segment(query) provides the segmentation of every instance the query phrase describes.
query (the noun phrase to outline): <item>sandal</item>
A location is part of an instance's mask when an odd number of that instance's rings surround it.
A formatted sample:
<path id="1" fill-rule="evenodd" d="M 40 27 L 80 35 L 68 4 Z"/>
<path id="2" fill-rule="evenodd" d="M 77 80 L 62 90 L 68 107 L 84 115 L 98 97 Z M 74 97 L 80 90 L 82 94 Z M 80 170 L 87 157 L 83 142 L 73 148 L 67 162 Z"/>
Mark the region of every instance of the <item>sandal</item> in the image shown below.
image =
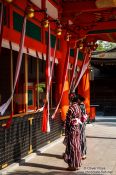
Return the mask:
<path id="1" fill-rule="evenodd" d="M 83 157 L 82 155 L 82 160 L 86 159 L 86 155 L 84 155 Z"/>

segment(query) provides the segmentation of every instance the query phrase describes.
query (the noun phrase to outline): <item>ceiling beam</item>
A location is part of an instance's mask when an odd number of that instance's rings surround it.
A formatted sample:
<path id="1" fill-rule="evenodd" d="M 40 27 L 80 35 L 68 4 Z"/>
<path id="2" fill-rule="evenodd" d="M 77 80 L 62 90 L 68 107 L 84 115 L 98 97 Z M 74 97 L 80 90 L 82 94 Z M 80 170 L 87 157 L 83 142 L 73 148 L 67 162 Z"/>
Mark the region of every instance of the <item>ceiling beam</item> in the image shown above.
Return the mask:
<path id="1" fill-rule="evenodd" d="M 107 22 L 101 22 L 94 24 L 96 25 L 92 27 L 92 28 L 88 33 L 88 34 L 92 34 L 105 33 L 111 33 L 116 32 L 116 21 L 109 21 Z"/>
<path id="2" fill-rule="evenodd" d="M 90 10 L 95 9 L 96 9 L 95 1 L 88 0 L 88 1 L 73 2 L 67 1 L 63 3 L 63 14 L 68 15 L 70 13 L 74 13 L 72 14 L 82 12 L 88 10 L 92 11 Z"/>

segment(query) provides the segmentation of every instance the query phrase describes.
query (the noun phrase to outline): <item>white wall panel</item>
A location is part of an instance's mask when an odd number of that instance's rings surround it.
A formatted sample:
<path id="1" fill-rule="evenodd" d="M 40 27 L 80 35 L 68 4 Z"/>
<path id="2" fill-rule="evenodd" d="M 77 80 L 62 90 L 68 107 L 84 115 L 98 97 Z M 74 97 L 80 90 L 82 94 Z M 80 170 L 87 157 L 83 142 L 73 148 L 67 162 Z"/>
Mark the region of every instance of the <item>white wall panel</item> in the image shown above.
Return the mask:
<path id="1" fill-rule="evenodd" d="M 2 47 L 10 49 L 10 45 L 8 40 L 3 39 L 2 42 Z M 11 43 L 12 47 L 13 50 L 18 52 L 19 50 L 19 45 L 13 42 Z M 28 48 L 28 54 L 34 57 L 38 57 L 36 55 L 36 51 Z M 42 53 L 40 52 L 38 52 L 39 59 L 42 59 Z M 23 53 L 27 53 L 27 48 L 25 47 L 24 46 Z M 44 52 L 43 57 L 45 61 L 46 59 L 46 55 Z M 58 59 L 56 58 L 55 58 L 55 63 L 59 64 L 58 63 Z M 51 61 L 53 61 L 53 57 L 51 55 L 50 60 Z"/>
<path id="2" fill-rule="evenodd" d="M 47 14 L 54 19 L 57 19 L 58 17 L 58 12 L 57 8 L 52 5 L 48 0 L 46 0 L 46 2 Z"/>
<path id="3" fill-rule="evenodd" d="M 31 2 L 37 6 L 37 7 L 42 8 L 42 4 L 41 0 L 31 0 Z"/>
<path id="4" fill-rule="evenodd" d="M 8 40 L 2 39 L 2 47 L 10 49 L 10 45 Z"/>

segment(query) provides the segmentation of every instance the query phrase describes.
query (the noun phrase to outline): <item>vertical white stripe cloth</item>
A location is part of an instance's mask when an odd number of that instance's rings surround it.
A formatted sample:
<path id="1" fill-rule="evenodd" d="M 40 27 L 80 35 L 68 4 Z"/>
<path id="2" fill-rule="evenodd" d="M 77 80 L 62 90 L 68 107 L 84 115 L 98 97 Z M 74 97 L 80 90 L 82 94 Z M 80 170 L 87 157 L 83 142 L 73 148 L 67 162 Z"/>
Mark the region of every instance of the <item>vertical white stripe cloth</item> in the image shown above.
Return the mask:
<path id="1" fill-rule="evenodd" d="M 49 87 L 49 92 L 50 94 L 50 89 L 53 75 L 54 67 L 55 61 L 56 51 L 57 47 L 56 49 L 57 45 L 57 37 L 56 40 L 55 45 L 53 58 L 52 67 L 50 69 L 50 74 L 51 72 L 50 76 Z M 37 111 L 42 112 L 44 110 L 45 104 L 44 106 L 38 109 L 37 109 L 36 113 Z M 38 56 L 37 55 L 37 57 L 38 57 Z"/>
<path id="2" fill-rule="evenodd" d="M 73 66 L 71 79 L 70 82 L 70 92 L 71 90 L 73 85 L 75 72 L 78 60 L 79 48 L 76 48 L 76 51 L 75 58 Z"/>
<path id="3" fill-rule="evenodd" d="M 50 25 L 49 23 L 48 32 L 48 43 L 47 52 L 48 52 L 46 56 L 47 68 L 47 76 L 48 74 L 47 81 L 47 92 L 46 96 L 47 102 L 47 112 L 48 110 L 47 117 L 47 132 L 50 132 L 50 126 L 49 119 L 50 111 L 49 113 L 50 105 L 49 96 L 50 92 L 49 94 L 50 88 L 49 89 L 50 83 L 50 74 L 51 76 L 50 67 L 50 62 L 51 48 L 50 32 Z"/>
<path id="4" fill-rule="evenodd" d="M 73 88 L 73 90 L 74 92 L 77 87 L 82 77 L 87 69 L 88 66 L 90 61 L 90 53 L 86 53 L 86 55 L 81 69 L 80 72 L 79 76 L 75 85 Z"/>
<path id="5" fill-rule="evenodd" d="M 63 73 L 64 71 L 63 76 L 64 76 L 62 90 L 61 95 L 57 106 L 55 110 L 55 111 L 51 117 L 53 120 L 55 117 L 61 102 L 63 96 L 63 92 L 66 79 L 68 71 L 69 61 L 69 59 L 70 55 L 69 57 L 70 49 L 69 44 L 68 42 L 67 52 L 65 62 L 64 69 Z"/>
<path id="6" fill-rule="evenodd" d="M 18 55 L 16 68 L 15 75 L 14 83 L 13 87 L 13 91 L 10 97 L 7 101 L 8 102 L 4 103 L 1 107 L 0 105 L 0 112 L 2 116 L 10 104 L 11 101 L 14 93 L 17 81 L 19 76 L 21 66 L 23 51 L 25 37 L 26 27 L 26 20 L 27 22 L 26 14 L 24 17 L 22 30 L 21 34 L 20 43 L 20 47 Z"/>
<path id="7" fill-rule="evenodd" d="M 48 35 L 47 46 L 46 61 L 46 71 L 45 69 L 46 73 L 46 89 L 47 87 L 46 92 L 46 101 L 44 105 L 43 112 L 42 128 L 42 131 L 45 132 L 50 132 L 50 128 L 49 117 L 49 106 L 50 108 L 49 99 L 49 93 L 50 87 L 49 89 L 50 81 L 50 74 L 51 76 L 50 67 L 50 58 L 51 52 L 50 45 L 51 47 L 50 40 L 50 24 L 48 27 Z"/>
<path id="8" fill-rule="evenodd" d="M 52 65 L 50 71 L 51 69 L 50 76 L 50 81 L 49 84 L 50 82 L 49 86 L 49 90 L 50 92 L 50 88 L 52 80 L 54 68 L 55 60 L 56 53 L 57 45 L 57 37 L 56 39 L 54 51 L 53 60 Z"/>

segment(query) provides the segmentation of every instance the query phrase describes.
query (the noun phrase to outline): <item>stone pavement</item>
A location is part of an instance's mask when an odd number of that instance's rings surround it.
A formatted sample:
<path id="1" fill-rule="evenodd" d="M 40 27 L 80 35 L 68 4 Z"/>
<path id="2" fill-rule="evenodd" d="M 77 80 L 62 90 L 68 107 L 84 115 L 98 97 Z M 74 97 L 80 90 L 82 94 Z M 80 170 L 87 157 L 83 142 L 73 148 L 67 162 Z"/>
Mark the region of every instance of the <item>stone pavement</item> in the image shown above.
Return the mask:
<path id="1" fill-rule="evenodd" d="M 96 118 L 96 122 L 95 122 L 91 124 L 87 124 L 86 132 L 87 138 L 88 151 L 87 154 L 87 159 L 82 161 L 82 166 L 79 171 L 72 172 L 66 171 L 67 165 L 63 160 L 62 158 L 62 154 L 65 150 L 65 146 L 60 142 L 53 146 L 48 148 L 46 151 L 40 154 L 35 154 L 35 155 L 30 161 L 22 163 L 20 166 L 15 169 L 11 168 L 7 170 L 10 172 L 6 174 L 13 175 L 116 175 L 116 117 L 100 117 L 100 116 Z"/>

